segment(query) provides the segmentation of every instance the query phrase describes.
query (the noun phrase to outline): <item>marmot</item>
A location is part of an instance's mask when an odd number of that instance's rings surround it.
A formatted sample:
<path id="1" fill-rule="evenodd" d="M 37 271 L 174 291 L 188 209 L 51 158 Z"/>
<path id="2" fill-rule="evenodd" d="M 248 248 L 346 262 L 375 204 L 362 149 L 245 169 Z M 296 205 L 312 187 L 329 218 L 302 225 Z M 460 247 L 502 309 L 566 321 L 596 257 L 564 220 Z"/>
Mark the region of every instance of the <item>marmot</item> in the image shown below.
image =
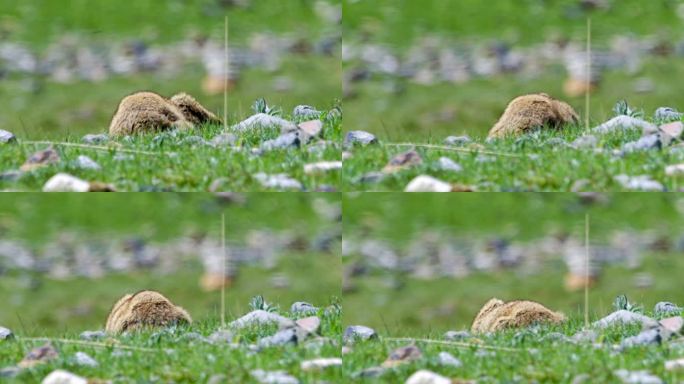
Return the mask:
<path id="1" fill-rule="evenodd" d="M 105 329 L 107 332 L 118 333 L 126 331 L 139 330 L 151 327 L 162 327 L 182 323 L 193 323 L 190 315 L 182 308 L 175 305 L 160 293 L 155 291 L 144 290 L 132 295 L 128 294 L 118 300 L 111 310 L 106 321 Z"/>
<path id="2" fill-rule="evenodd" d="M 109 130 L 111 136 L 120 136 L 175 128 L 182 129 L 188 129 L 206 123 L 221 123 L 220 119 L 200 104 L 190 95 L 183 93 L 177 94 L 169 100 L 153 92 L 139 92 L 125 97 L 120 103 L 112 119 Z"/>
<path id="3" fill-rule="evenodd" d="M 498 138 L 523 134 L 535 129 L 547 126 L 558 128 L 566 124 L 579 122 L 579 116 L 569 104 L 555 99 L 544 93 L 519 96 L 509 103 L 504 113 L 496 124 L 490 131 L 488 136 L 491 138 Z"/>
<path id="4" fill-rule="evenodd" d="M 511 328 L 524 328 L 537 323 L 543 323 L 548 322 L 557 324 L 565 321 L 565 316 L 561 313 L 551 311 L 542 305 L 532 301 L 512 301 L 506 303 L 499 299 L 493 298 L 488 301 L 482 308 L 474 319 L 471 329 L 473 333 L 485 333 L 498 331 Z"/>

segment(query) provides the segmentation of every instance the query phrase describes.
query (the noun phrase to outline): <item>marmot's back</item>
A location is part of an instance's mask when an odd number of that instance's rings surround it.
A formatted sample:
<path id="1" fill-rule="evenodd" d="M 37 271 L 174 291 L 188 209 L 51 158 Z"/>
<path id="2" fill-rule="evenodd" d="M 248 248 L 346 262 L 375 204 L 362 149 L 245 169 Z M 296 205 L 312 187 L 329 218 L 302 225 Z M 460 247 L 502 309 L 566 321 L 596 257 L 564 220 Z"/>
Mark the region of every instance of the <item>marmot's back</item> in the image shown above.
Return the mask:
<path id="1" fill-rule="evenodd" d="M 160 293 L 153 291 L 142 291 L 132 295 L 127 295 L 122 298 L 115 304 L 110 313 L 106 323 L 105 330 L 109 332 L 118 333 L 126 331 L 137 330 L 149 327 L 160 327 L 167 326 L 179 323 L 191 323 L 192 320 L 189 314 L 182 308 L 175 305 Z"/>
<path id="2" fill-rule="evenodd" d="M 474 320 L 471 329 L 475 333 L 481 333 L 494 332 L 511 328 L 522 328 L 527 327 L 536 323 L 560 323 L 565 320 L 565 316 L 560 313 L 552 311 L 539 303 L 531 301 L 512 301 L 506 303 L 497 299 L 490 299 L 480 311 Z"/>
<path id="3" fill-rule="evenodd" d="M 498 138 L 523 134 L 540 127 L 547 126 L 557 128 L 563 125 L 577 122 L 579 117 L 572 107 L 567 103 L 557 100 L 546 94 L 543 93 L 539 94 L 525 95 L 516 98 L 510 102 L 505 111 L 499 120 L 489 133 L 489 137 Z"/>

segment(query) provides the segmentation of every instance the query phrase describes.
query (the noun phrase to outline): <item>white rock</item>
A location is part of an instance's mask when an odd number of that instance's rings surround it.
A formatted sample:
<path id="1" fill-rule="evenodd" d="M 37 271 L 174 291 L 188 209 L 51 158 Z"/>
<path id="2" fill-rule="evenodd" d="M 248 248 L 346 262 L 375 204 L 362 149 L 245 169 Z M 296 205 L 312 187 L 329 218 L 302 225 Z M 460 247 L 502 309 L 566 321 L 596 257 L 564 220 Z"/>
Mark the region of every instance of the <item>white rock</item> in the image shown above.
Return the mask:
<path id="1" fill-rule="evenodd" d="M 657 326 L 657 321 L 647 316 L 626 310 L 619 310 L 597 321 L 593 324 L 595 327 L 604 328 L 616 325 L 624 325 L 638 323 L 644 326 Z"/>
<path id="2" fill-rule="evenodd" d="M 592 129 L 592 131 L 600 134 L 604 134 L 617 131 L 624 130 L 641 129 L 644 134 L 656 133 L 658 130 L 657 126 L 642 119 L 637 118 L 624 115 L 620 115 Z"/>
<path id="3" fill-rule="evenodd" d="M 77 166 L 82 169 L 97 170 L 101 170 L 101 166 L 96 162 L 89 157 L 84 155 L 79 155 L 76 161 Z"/>
<path id="4" fill-rule="evenodd" d="M 88 380 L 84 378 L 63 370 L 55 370 L 49 374 L 43 379 L 42 384 L 87 384 Z"/>
<path id="5" fill-rule="evenodd" d="M 297 180 L 290 177 L 286 174 L 279 174 L 271 175 L 264 173 L 258 173 L 253 176 L 261 185 L 267 188 L 283 189 L 287 189 L 302 190 L 303 188 L 302 184 Z"/>
<path id="6" fill-rule="evenodd" d="M 665 364 L 665 369 L 669 371 L 675 370 L 679 370 L 684 369 L 684 358 L 679 358 L 681 359 L 666 361 Z"/>
<path id="7" fill-rule="evenodd" d="M 90 189 L 90 183 L 65 173 L 58 173 L 48 180 L 43 187 L 43 192 L 88 192 Z"/>
<path id="8" fill-rule="evenodd" d="M 674 165 L 666 166 L 665 170 L 665 174 L 672 177 L 675 176 L 679 176 L 684 175 L 684 164 L 676 164 L 678 165 Z"/>
<path id="9" fill-rule="evenodd" d="M 452 192 L 452 186 L 447 183 L 427 175 L 422 175 L 415 178 L 409 183 L 405 189 L 405 192 Z"/>
<path id="10" fill-rule="evenodd" d="M 317 359 L 302 361 L 300 366 L 303 371 L 312 371 L 319 370 L 330 367 L 341 366 L 342 364 L 342 358 L 319 358 Z"/>
<path id="11" fill-rule="evenodd" d="M 280 128 L 281 132 L 289 132 L 297 130 L 297 126 L 293 123 L 282 118 L 263 113 L 259 113 L 248 118 L 238 124 L 232 126 L 232 130 L 243 131 L 261 128 L 271 128 L 276 127 Z"/>
<path id="12" fill-rule="evenodd" d="M 406 384 L 451 384 L 452 382 L 450 379 L 430 371 L 426 370 L 419 370 L 409 377 L 405 383 Z"/>
<path id="13" fill-rule="evenodd" d="M 299 380 L 284 371 L 266 371 L 259 369 L 250 372 L 253 378 L 260 383 L 265 384 L 298 384 Z"/>
<path id="14" fill-rule="evenodd" d="M 660 192 L 664 190 L 664 186 L 657 181 L 651 179 L 649 175 L 630 176 L 623 174 L 614 177 L 614 180 L 620 184 L 624 188 L 629 190 L 644 191 L 653 191 Z"/>
<path id="15" fill-rule="evenodd" d="M 438 356 L 438 359 L 441 365 L 456 367 L 460 367 L 463 365 L 462 362 L 451 354 L 445 351 L 441 351 Z"/>
<path id="16" fill-rule="evenodd" d="M 321 162 L 309 164 L 304 164 L 304 170 L 305 174 L 313 174 L 329 172 L 330 171 L 342 169 L 343 163 L 340 161 L 332 161 L 328 162 Z"/>
<path id="17" fill-rule="evenodd" d="M 294 326 L 294 321 L 278 314 L 261 310 L 255 310 L 230 323 L 229 326 L 232 328 L 242 328 L 257 325 L 262 325 L 275 323 L 282 327 Z"/>
<path id="18" fill-rule="evenodd" d="M 661 384 L 664 382 L 660 378 L 652 374 L 647 371 L 629 371 L 625 369 L 621 369 L 613 372 L 623 383 L 628 384 Z"/>
<path id="19" fill-rule="evenodd" d="M 461 165 L 455 162 L 451 159 L 447 157 L 441 157 L 438 161 L 439 170 L 440 169 L 446 171 L 454 172 L 458 173 L 463 171 L 463 169 Z"/>

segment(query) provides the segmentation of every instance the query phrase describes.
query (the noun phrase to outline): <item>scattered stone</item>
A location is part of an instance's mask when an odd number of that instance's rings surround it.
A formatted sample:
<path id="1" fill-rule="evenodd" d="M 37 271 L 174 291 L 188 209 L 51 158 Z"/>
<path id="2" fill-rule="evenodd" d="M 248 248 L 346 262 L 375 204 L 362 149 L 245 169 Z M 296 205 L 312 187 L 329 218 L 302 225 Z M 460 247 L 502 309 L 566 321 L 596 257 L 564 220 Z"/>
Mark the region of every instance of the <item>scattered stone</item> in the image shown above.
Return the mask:
<path id="1" fill-rule="evenodd" d="M 317 358 L 319 359 L 308 360 L 302 361 L 300 365 L 301 369 L 306 372 L 309 371 L 316 371 L 325 369 L 325 368 L 342 366 L 342 358 Z"/>
<path id="2" fill-rule="evenodd" d="M 626 325 L 638 323 L 645 327 L 654 327 L 658 325 L 657 321 L 647 316 L 626 310 L 618 310 L 603 318 L 593 323 L 593 326 L 600 328 L 605 328 L 618 325 Z"/>
<path id="3" fill-rule="evenodd" d="M 629 190 L 646 191 L 664 191 L 664 186 L 657 181 L 651 179 L 649 175 L 630 176 L 623 174 L 614 177 L 614 180 L 620 184 L 624 188 Z"/>
<path id="4" fill-rule="evenodd" d="M 321 162 L 309 164 L 304 164 L 304 170 L 305 174 L 319 174 L 342 169 L 343 165 L 342 161 L 330 161 L 326 162 Z"/>
<path id="5" fill-rule="evenodd" d="M 323 123 L 319 120 L 313 120 L 309 121 L 303 122 L 298 125 L 300 131 L 306 139 L 305 141 L 309 141 L 313 138 L 317 137 L 322 133 Z"/>
<path id="6" fill-rule="evenodd" d="M 359 144 L 362 145 L 377 144 L 378 142 L 377 138 L 373 134 L 363 131 L 349 131 L 345 137 L 344 144 L 347 147 Z"/>
<path id="7" fill-rule="evenodd" d="M 320 119 L 321 112 L 317 110 L 313 107 L 308 105 L 299 105 L 294 108 L 293 113 L 293 117 L 295 120 L 316 119 Z"/>
<path id="8" fill-rule="evenodd" d="M 24 173 L 18 170 L 11 170 L 1 173 L 0 174 L 0 181 L 12 182 L 16 182 L 17 181 L 22 177 L 23 174 Z"/>
<path id="9" fill-rule="evenodd" d="M 660 344 L 663 340 L 660 330 L 661 329 L 655 328 L 645 330 L 634 336 L 628 337 L 623 340 L 621 344 L 621 348 L 627 348 L 635 346 L 643 345 Z"/>
<path id="10" fill-rule="evenodd" d="M 260 147 L 261 151 L 270 151 L 278 149 L 300 148 L 301 142 L 299 136 L 296 132 L 289 132 L 281 135 L 275 139 L 268 140 L 263 142 Z"/>
<path id="11" fill-rule="evenodd" d="M 237 136 L 231 133 L 222 133 L 212 138 L 209 144 L 215 147 L 230 147 L 235 145 L 237 141 Z"/>
<path id="12" fill-rule="evenodd" d="M 75 354 L 74 358 L 74 362 L 78 365 L 92 367 L 96 367 L 99 365 L 97 361 L 87 354 L 79 351 Z"/>
<path id="13" fill-rule="evenodd" d="M 451 159 L 447 157 L 440 157 L 438 161 L 438 167 L 440 170 L 458 173 L 463 171 L 463 167 L 459 164 L 455 162 Z"/>
<path id="14" fill-rule="evenodd" d="M 668 136 L 672 139 L 677 139 L 681 138 L 681 137 L 684 132 L 684 123 L 680 121 L 669 123 L 660 126 L 660 131 L 664 134 Z"/>
<path id="15" fill-rule="evenodd" d="M 629 371 L 625 369 L 615 370 L 614 373 L 624 384 L 661 384 L 664 382 L 658 377 L 653 375 L 647 371 Z"/>
<path id="16" fill-rule="evenodd" d="M 413 179 L 405 188 L 405 192 L 452 192 L 452 186 L 448 183 L 442 181 L 430 176 L 426 175 L 420 175 Z"/>
<path id="17" fill-rule="evenodd" d="M 258 369 L 256 370 L 252 370 L 250 373 L 255 380 L 262 384 L 297 384 L 300 382 L 295 377 L 291 376 L 285 371 L 267 371 Z"/>
<path id="18" fill-rule="evenodd" d="M 439 364 L 446 366 L 456 367 L 460 367 L 464 364 L 462 362 L 451 354 L 445 351 L 443 351 L 438 354 L 438 358 Z"/>
<path id="19" fill-rule="evenodd" d="M 85 169 L 98 171 L 101 170 L 101 166 L 96 162 L 89 157 L 84 155 L 79 155 L 76 161 L 76 166 L 81 169 Z"/>
<path id="20" fill-rule="evenodd" d="M 295 321 L 296 325 L 303 330 L 308 334 L 312 334 L 317 333 L 319 329 L 321 324 L 321 320 L 316 316 L 309 316 L 311 317 L 302 318 Z"/>
<path id="21" fill-rule="evenodd" d="M 33 153 L 19 169 L 24 172 L 29 172 L 36 169 L 44 167 L 49 165 L 58 163 L 60 161 L 60 157 L 57 151 L 51 147 L 44 150 Z"/>
<path id="22" fill-rule="evenodd" d="M 386 370 L 385 368 L 381 367 L 370 367 L 354 373 L 352 376 L 355 378 L 376 378 L 381 376 Z"/>
<path id="23" fill-rule="evenodd" d="M 376 184 L 382 182 L 387 176 L 387 175 L 381 172 L 370 172 L 363 175 L 358 179 L 358 183 L 365 184 Z"/>
<path id="24" fill-rule="evenodd" d="M 684 114 L 677 111 L 676 109 L 668 107 L 661 107 L 655 110 L 654 118 L 656 121 L 665 122 L 669 122 L 674 121 L 681 120 Z"/>
<path id="25" fill-rule="evenodd" d="M 671 177 L 680 176 L 684 175 L 684 163 L 682 164 L 681 164 L 666 166 L 665 171 L 666 175 Z"/>
<path id="26" fill-rule="evenodd" d="M 599 335 L 596 331 L 592 330 L 581 330 L 583 331 L 578 331 L 576 334 L 571 337 L 571 340 L 575 342 L 584 342 L 593 343 L 598 339 Z"/>
<path id="27" fill-rule="evenodd" d="M 58 353 L 56 349 L 48 342 L 47 344 L 33 349 L 19 362 L 18 366 L 21 368 L 30 368 L 37 365 L 44 363 L 47 361 L 55 359 L 58 357 Z"/>
<path id="28" fill-rule="evenodd" d="M 309 303 L 305 302 L 296 302 L 291 305 L 290 310 L 291 314 L 313 314 L 318 312 L 318 308 Z"/>
<path id="29" fill-rule="evenodd" d="M 346 328 L 343 337 L 343 342 L 346 344 L 352 343 L 359 340 L 365 341 L 366 340 L 376 339 L 378 336 L 376 332 L 371 328 L 364 326 L 358 325 L 356 326 L 350 326 Z"/>
<path id="30" fill-rule="evenodd" d="M 15 135 L 8 131 L 0 129 L 0 144 L 7 144 L 16 143 L 17 141 Z"/>
<path id="31" fill-rule="evenodd" d="M 592 135 L 585 135 L 578 138 L 571 144 L 574 148 L 579 149 L 592 149 L 597 147 L 598 143 L 598 139 L 596 136 Z"/>
<path id="32" fill-rule="evenodd" d="M 293 123 L 282 118 L 263 113 L 259 113 L 250 117 L 236 125 L 232 126 L 232 129 L 238 131 L 244 131 L 267 128 L 279 128 L 281 132 L 285 133 L 295 131 L 297 130 L 297 126 Z"/>
<path id="33" fill-rule="evenodd" d="M 659 321 L 659 325 L 665 330 L 670 333 L 675 334 L 680 333 L 684 324 L 684 319 L 680 316 L 674 316 L 672 317 L 666 318 Z"/>
<path id="34" fill-rule="evenodd" d="M 298 333 L 296 328 L 287 328 L 277 332 L 273 335 L 260 338 L 258 342 L 258 347 L 264 348 L 276 346 L 280 346 L 288 344 L 296 344 L 299 340 Z"/>
<path id="35" fill-rule="evenodd" d="M 222 344 L 224 343 L 229 344 L 233 342 L 234 335 L 232 332 L 224 330 L 217 330 L 207 337 L 207 341 L 214 344 Z"/>
<path id="36" fill-rule="evenodd" d="M 443 336 L 445 340 L 452 341 L 460 341 L 468 339 L 472 337 L 472 335 L 467 331 L 448 331 Z"/>
<path id="37" fill-rule="evenodd" d="M 43 192 L 90 192 L 90 183 L 65 173 L 58 173 L 48 180 L 43 187 Z"/>
<path id="38" fill-rule="evenodd" d="M 291 327 L 295 326 L 292 320 L 275 313 L 269 312 L 262 310 L 255 310 L 230 323 L 229 326 L 237 329 L 259 325 L 276 324 L 282 328 Z"/>
<path id="39" fill-rule="evenodd" d="M 282 189 L 286 189 L 303 190 L 303 186 L 298 180 L 291 178 L 286 174 L 279 174 L 271 175 L 263 173 L 258 173 L 253 176 L 263 187 L 267 188 Z"/>
<path id="40" fill-rule="evenodd" d="M 422 158 L 419 153 L 412 149 L 406 152 L 400 154 L 391 159 L 389 163 L 383 168 L 383 173 L 394 173 L 422 164 Z"/>
<path id="41" fill-rule="evenodd" d="M 452 380 L 448 378 L 427 370 L 419 370 L 411 375 L 404 384 L 452 384 Z"/>
<path id="42" fill-rule="evenodd" d="M 620 115 L 592 129 L 593 132 L 600 134 L 605 134 L 625 130 L 641 129 L 644 134 L 651 134 L 657 132 L 659 127 L 642 119 L 624 115 Z"/>
<path id="43" fill-rule="evenodd" d="M 13 338 L 15 336 L 14 335 L 10 329 L 0 326 L 0 340 L 8 340 Z"/>
<path id="44" fill-rule="evenodd" d="M 388 358 L 382 363 L 382 367 L 387 368 L 391 368 L 408 362 L 417 360 L 422 357 L 422 352 L 417 346 L 413 345 L 409 345 L 404 347 L 401 347 L 391 352 Z"/>
<path id="45" fill-rule="evenodd" d="M 88 380 L 84 378 L 64 370 L 55 370 L 46 376 L 41 383 L 44 384 L 87 384 Z"/>
<path id="46" fill-rule="evenodd" d="M 662 145 L 660 136 L 656 134 L 645 136 L 633 142 L 629 142 L 623 145 L 622 150 L 626 153 L 630 153 L 638 151 L 642 151 L 661 148 Z"/>
<path id="47" fill-rule="evenodd" d="M 190 146 L 204 146 L 209 145 L 211 144 L 204 139 L 204 138 L 197 136 L 188 136 L 179 142 L 179 145 Z"/>
<path id="48" fill-rule="evenodd" d="M 681 359 L 666 361 L 665 364 L 665 369 L 669 371 L 679 370 L 684 369 L 684 358 L 679 358 Z"/>
<path id="49" fill-rule="evenodd" d="M 10 366 L 0 369 L 0 378 L 11 378 L 17 376 L 22 370 L 22 369 L 16 366 Z"/>
<path id="50" fill-rule="evenodd" d="M 669 315 L 674 314 L 681 314 L 684 308 L 679 307 L 675 304 L 670 302 L 658 302 L 654 308 L 654 314 L 657 316 Z"/>
<path id="51" fill-rule="evenodd" d="M 99 330 L 97 331 L 86 331 L 82 332 L 79 336 L 80 339 L 92 341 L 93 340 L 99 340 L 103 339 L 107 336 L 104 330 Z"/>
<path id="52" fill-rule="evenodd" d="M 465 136 L 450 136 L 445 139 L 444 142 L 446 145 L 455 146 L 465 146 L 472 143 L 473 141 L 469 136 L 463 135 Z"/>
<path id="53" fill-rule="evenodd" d="M 554 342 L 558 341 L 563 342 L 569 342 L 573 340 L 569 338 L 565 335 L 559 332 L 551 332 L 542 337 L 542 340 Z"/>
<path id="54" fill-rule="evenodd" d="M 97 145 L 105 143 L 109 141 L 109 136 L 106 134 L 88 134 L 84 136 L 83 136 L 81 140 L 83 143 L 93 145 Z"/>

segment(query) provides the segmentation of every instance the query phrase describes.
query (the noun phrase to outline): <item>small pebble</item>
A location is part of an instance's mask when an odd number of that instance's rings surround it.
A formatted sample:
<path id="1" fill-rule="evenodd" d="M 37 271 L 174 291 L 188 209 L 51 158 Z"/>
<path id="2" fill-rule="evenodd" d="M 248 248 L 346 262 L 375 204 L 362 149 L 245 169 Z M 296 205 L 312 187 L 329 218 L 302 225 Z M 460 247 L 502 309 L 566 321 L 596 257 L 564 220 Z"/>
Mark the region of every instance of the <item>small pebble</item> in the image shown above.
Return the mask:
<path id="1" fill-rule="evenodd" d="M 345 344 L 352 343 L 359 340 L 365 340 L 376 339 L 378 336 L 376 332 L 371 328 L 365 326 L 359 325 L 354 326 L 350 326 L 345 329 L 343 336 L 343 341 Z"/>
<path id="2" fill-rule="evenodd" d="M 345 137 L 344 144 L 345 146 L 362 145 L 377 144 L 378 142 L 377 138 L 373 134 L 363 131 L 349 131 Z"/>
<path id="3" fill-rule="evenodd" d="M 17 141 L 15 135 L 8 131 L 0 129 L 0 144 L 7 144 L 16 143 Z"/>

